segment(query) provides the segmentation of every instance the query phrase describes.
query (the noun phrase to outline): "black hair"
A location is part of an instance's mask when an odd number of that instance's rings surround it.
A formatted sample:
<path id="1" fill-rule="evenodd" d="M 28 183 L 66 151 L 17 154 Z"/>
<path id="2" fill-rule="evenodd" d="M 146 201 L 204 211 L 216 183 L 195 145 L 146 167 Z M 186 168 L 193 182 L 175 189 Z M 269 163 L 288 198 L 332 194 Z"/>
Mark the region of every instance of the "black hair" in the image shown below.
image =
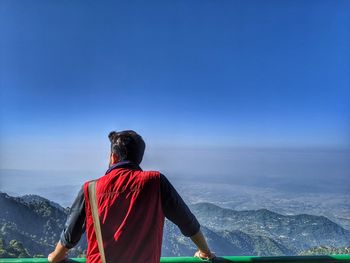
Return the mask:
<path id="1" fill-rule="evenodd" d="M 140 164 L 142 160 L 144 154 L 145 148 L 145 143 L 142 137 L 133 130 L 127 130 L 118 132 L 114 131 L 109 133 L 108 137 L 111 143 L 111 152 L 117 155 L 120 161 L 127 160 Z"/>

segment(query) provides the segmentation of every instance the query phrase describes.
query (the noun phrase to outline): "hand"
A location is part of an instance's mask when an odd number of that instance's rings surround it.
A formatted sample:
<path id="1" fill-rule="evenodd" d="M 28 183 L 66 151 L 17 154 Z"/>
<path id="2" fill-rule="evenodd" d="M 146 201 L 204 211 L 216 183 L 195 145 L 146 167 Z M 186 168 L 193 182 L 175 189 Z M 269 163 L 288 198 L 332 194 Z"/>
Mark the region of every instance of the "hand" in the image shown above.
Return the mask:
<path id="1" fill-rule="evenodd" d="M 55 251 L 49 254 L 47 259 L 48 259 L 49 262 L 53 263 L 57 263 L 62 261 L 66 259 L 67 255 L 67 253 L 61 255 L 57 255 L 55 252 Z"/>
<path id="2" fill-rule="evenodd" d="M 215 254 L 209 251 L 210 252 L 204 252 L 200 250 L 198 250 L 194 255 L 194 257 L 198 257 L 199 258 L 208 260 L 212 259 L 216 257 Z"/>
<path id="3" fill-rule="evenodd" d="M 62 261 L 66 259 L 69 249 L 65 247 L 60 243 L 62 242 L 58 242 L 56 246 L 54 251 L 53 252 L 49 254 L 47 258 L 50 263 L 57 263 Z"/>

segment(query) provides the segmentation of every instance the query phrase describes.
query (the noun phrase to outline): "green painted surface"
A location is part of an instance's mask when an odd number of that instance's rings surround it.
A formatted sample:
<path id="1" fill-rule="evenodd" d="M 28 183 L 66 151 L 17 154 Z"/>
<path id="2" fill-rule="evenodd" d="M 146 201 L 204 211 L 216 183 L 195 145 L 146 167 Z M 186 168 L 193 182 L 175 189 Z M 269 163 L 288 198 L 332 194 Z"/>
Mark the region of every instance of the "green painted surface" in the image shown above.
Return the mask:
<path id="1" fill-rule="evenodd" d="M 232 262 L 241 263 L 245 262 L 266 263 L 291 263 L 295 262 L 300 263 L 300 262 L 311 263 L 325 262 L 330 263 L 335 263 L 340 262 L 345 263 L 350 263 L 350 254 L 348 255 L 340 255 L 318 256 L 295 256 L 287 257 L 289 256 L 279 257 L 262 257 L 240 256 L 227 256 L 219 257 L 211 262 Z M 0 258 L 0 263 L 48 263 L 47 258 Z M 201 262 L 210 262 L 192 257 L 165 257 L 160 259 L 162 263 L 179 263 L 194 262 L 192 263 Z M 85 263 L 85 258 L 73 258 L 66 261 L 68 262 L 76 262 Z"/>

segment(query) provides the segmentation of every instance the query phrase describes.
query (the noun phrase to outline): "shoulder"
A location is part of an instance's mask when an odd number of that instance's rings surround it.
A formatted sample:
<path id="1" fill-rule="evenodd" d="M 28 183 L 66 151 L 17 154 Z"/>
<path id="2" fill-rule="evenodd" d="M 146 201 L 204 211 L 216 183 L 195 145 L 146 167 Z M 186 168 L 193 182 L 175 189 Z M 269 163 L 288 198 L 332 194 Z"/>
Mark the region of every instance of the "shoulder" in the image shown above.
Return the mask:
<path id="1" fill-rule="evenodd" d="M 143 171 L 141 172 L 144 178 L 150 180 L 159 180 L 161 175 L 162 174 L 158 171 Z"/>
<path id="2" fill-rule="evenodd" d="M 93 182 L 98 180 L 91 180 L 84 182 L 84 184 L 82 186 L 80 191 L 82 192 L 86 199 L 88 196 L 89 189 L 89 185 L 92 181 Z"/>
<path id="3" fill-rule="evenodd" d="M 96 180 L 91 180 L 84 182 L 84 184 L 82 185 L 82 189 L 84 189 L 84 190 L 88 188 L 89 184 L 94 181 L 98 181 Z"/>

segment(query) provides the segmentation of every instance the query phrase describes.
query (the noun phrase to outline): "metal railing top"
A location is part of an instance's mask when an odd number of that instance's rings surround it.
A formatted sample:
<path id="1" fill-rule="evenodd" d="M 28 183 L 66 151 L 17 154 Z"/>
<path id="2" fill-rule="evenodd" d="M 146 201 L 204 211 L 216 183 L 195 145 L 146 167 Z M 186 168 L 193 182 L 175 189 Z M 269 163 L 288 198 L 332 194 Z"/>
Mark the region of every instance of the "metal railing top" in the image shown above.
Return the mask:
<path id="1" fill-rule="evenodd" d="M 245 262 L 266 263 L 298 263 L 302 262 L 309 263 L 338 263 L 340 262 L 345 263 L 350 263 L 350 254 L 345 255 L 337 255 L 315 256 L 295 256 L 269 257 L 247 256 L 228 256 L 218 257 L 210 262 L 232 262 L 241 263 Z M 191 257 L 161 257 L 161 263 L 184 263 L 209 262 L 211 261 L 202 260 L 197 258 Z M 0 263 L 48 263 L 47 258 L 0 258 Z M 85 263 L 87 259 L 83 258 L 70 258 L 65 262 L 72 262 Z"/>

